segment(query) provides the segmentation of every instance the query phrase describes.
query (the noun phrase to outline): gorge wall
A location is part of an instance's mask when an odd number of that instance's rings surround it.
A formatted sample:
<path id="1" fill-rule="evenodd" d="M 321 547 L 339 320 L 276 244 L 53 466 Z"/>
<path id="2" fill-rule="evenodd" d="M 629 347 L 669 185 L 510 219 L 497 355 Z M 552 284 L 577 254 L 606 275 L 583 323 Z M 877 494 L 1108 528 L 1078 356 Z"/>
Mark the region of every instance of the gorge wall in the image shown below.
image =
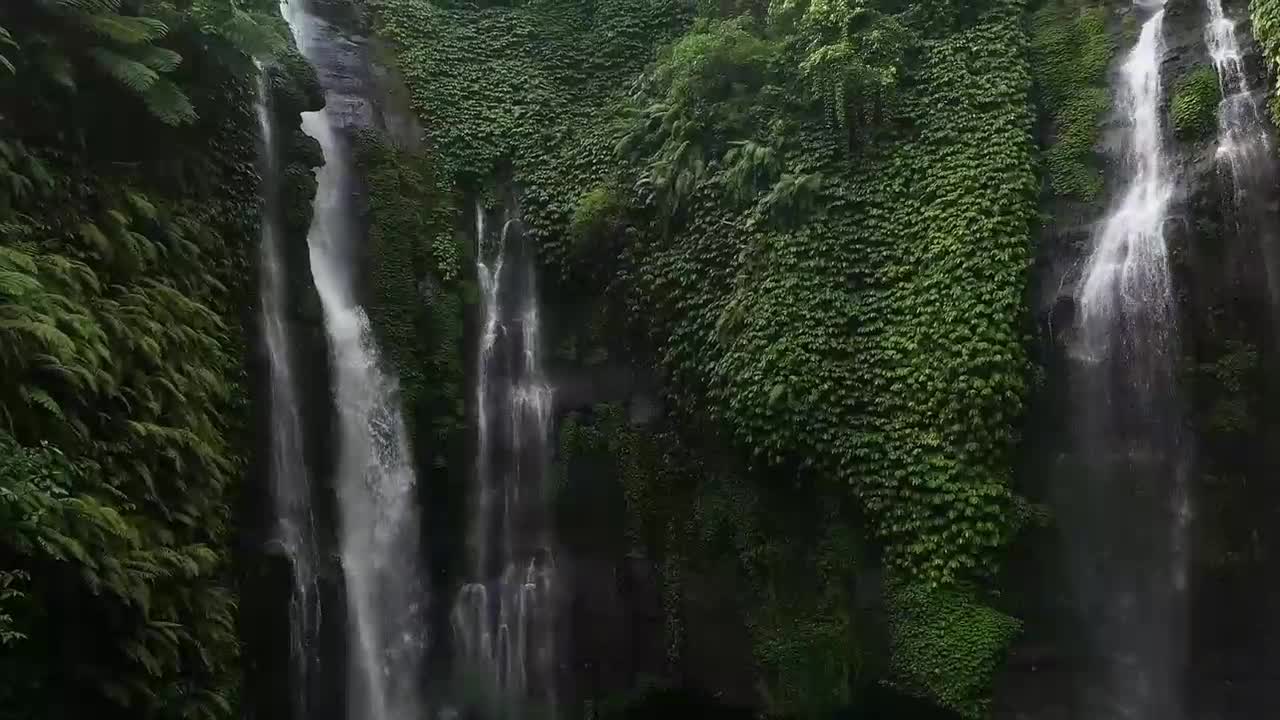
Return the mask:
<path id="1" fill-rule="evenodd" d="M 871 700 L 882 681 L 965 714 L 981 713 L 992 694 L 1000 717 L 1076 717 L 1097 650 L 1081 643 L 1089 616 L 1066 570 L 1076 522 L 1102 522 L 1101 507 L 1072 516 L 1058 499 L 1084 482 L 1059 442 L 1069 392 L 1062 355 L 1074 321 L 1075 278 L 1117 188 L 1124 118 L 1115 110 L 1112 81 L 1137 34 L 1141 10 L 1126 2 L 927 4 L 889 22 L 873 9 L 852 25 L 786 10 L 728 6 L 664 9 L 647 4 L 471 6 L 403 1 L 371 3 L 373 25 L 392 48 L 427 138 L 416 169 L 431 189 L 418 197 L 451 206 L 454 217 L 417 215 L 436 267 L 418 274 L 420 328 L 468 293 L 465 276 L 448 292 L 466 198 L 511 178 L 544 256 L 543 287 L 560 442 L 558 506 L 569 649 L 561 665 L 562 681 L 583 713 L 606 712 L 649 687 L 691 688 L 731 705 L 803 713 Z M 1167 223 L 1181 343 L 1174 365 L 1188 443 L 1189 532 L 1187 617 L 1168 637 L 1188 660 L 1177 668 L 1179 704 L 1198 717 L 1233 717 L 1267 708 L 1275 596 L 1265 577 L 1274 544 L 1270 397 L 1271 309 L 1261 248 L 1242 235 L 1229 181 L 1216 161 L 1218 91 L 1205 39 L 1208 8 L 1198 1 L 1169 0 L 1160 66 L 1169 171 L 1176 189 Z M 861 63 L 898 72 L 824 96 L 822 57 L 788 55 L 872 29 L 883 43 Z M 1227 3 L 1246 43 L 1245 65 L 1257 88 L 1270 88 L 1270 72 L 1246 33 L 1249 6 Z M 1160 502 L 1164 487 L 1134 483 L 1129 503 Z M 1007 138 L 1006 150 L 974 153 L 965 140 Z M 792 77 L 769 63 L 774 51 L 804 71 Z M 721 106 L 688 116 L 682 104 L 713 101 Z M 971 528 L 948 508 L 974 503 Z M 431 446 L 465 447 L 446 431 Z M 938 106 L 970 108 L 937 117 Z"/>
<path id="2" fill-rule="evenodd" d="M 1268 116 L 1252 132 L 1266 150 L 1246 174 L 1223 161 L 1239 148 L 1221 112 L 1239 99 L 1207 37 L 1217 0 L 519 0 L 297 0 L 314 25 L 293 37 L 273 2 L 53 0 L 0 8 L 0 717 L 345 718 L 648 717 L 697 709 L 712 716 L 1237 720 L 1269 716 L 1280 671 L 1280 533 L 1277 270 L 1276 142 Z M 1112 405 L 1128 388 L 1123 363 L 1109 365 L 1110 393 L 1083 393 L 1080 368 L 1101 364 L 1080 342 L 1084 269 L 1133 176 L 1135 110 L 1118 93 L 1141 46 L 1168 200 L 1149 227 L 1168 250 L 1171 349 L 1159 402 Z M 1280 1 L 1226 0 L 1241 52 L 1233 61 L 1259 110 L 1273 111 L 1280 50 Z M 339 354 L 308 241 L 319 210 L 343 229 L 343 246 L 327 267 L 350 280 L 344 303 L 372 329 Z M 374 377 L 381 409 L 364 430 L 395 430 L 396 473 L 343 455 L 354 432 L 338 380 L 352 368 Z M 352 496 L 421 519 L 390 553 L 351 555 Z M 314 527 L 304 573 L 284 525 L 281 478 L 306 478 Z M 281 346 L 288 346 L 299 435 L 287 462 L 278 456 Z M 1089 425 L 1094 412 L 1167 429 L 1159 441 L 1120 443 L 1126 423 Z M 398 657 L 362 642 L 369 611 L 410 618 L 378 636 Z M 343 166 L 325 201 L 316 205 L 317 167 Z M 1158 42 L 1141 42 L 1160 12 Z"/>

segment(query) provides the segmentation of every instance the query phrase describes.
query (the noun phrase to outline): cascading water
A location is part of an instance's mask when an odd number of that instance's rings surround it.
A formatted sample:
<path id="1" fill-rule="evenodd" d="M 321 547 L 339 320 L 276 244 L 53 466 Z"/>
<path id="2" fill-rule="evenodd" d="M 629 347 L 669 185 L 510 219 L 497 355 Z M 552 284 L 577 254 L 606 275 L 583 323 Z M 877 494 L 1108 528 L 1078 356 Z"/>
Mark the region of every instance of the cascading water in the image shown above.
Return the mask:
<path id="1" fill-rule="evenodd" d="M 1206 0 L 1209 19 L 1205 31 L 1205 40 L 1218 76 L 1222 97 L 1218 110 L 1218 146 L 1216 157 L 1228 173 L 1232 194 L 1236 236 L 1247 243 L 1256 243 L 1250 249 L 1261 254 L 1275 322 L 1280 321 L 1280 255 L 1276 232 L 1277 221 L 1271 200 L 1278 188 L 1272 152 L 1271 129 L 1264 109 L 1265 91 L 1250 84 L 1234 20 L 1226 16 L 1221 0 Z"/>
<path id="2" fill-rule="evenodd" d="M 276 520 L 273 537 L 290 561 L 294 584 L 289 603 L 292 708 L 296 718 L 308 717 L 307 688 L 319 631 L 321 605 L 316 573 L 317 550 L 310 478 L 303 451 L 303 430 L 286 316 L 286 279 L 280 244 L 279 177 L 275 122 L 270 111 L 266 72 L 260 66 L 258 112 L 261 134 L 264 207 L 260 251 L 261 330 L 269 367 L 270 437 L 269 477 Z"/>
<path id="3" fill-rule="evenodd" d="M 1233 176 L 1238 178 L 1248 173 L 1251 165 L 1269 152 L 1271 143 L 1259 92 L 1250 86 L 1245 70 L 1241 48 L 1236 32 L 1236 22 L 1226 16 L 1221 0 L 1207 0 L 1208 22 L 1205 32 L 1206 44 L 1219 78 L 1222 98 L 1218 113 L 1219 127 L 1218 156 L 1227 163 Z M 1237 194 L 1244 189 L 1236 187 Z"/>
<path id="4" fill-rule="evenodd" d="M 1098 358 L 1121 351 L 1134 355 L 1166 355 L 1173 314 L 1169 262 L 1164 226 L 1174 188 L 1166 173 L 1162 144 L 1160 67 L 1163 51 L 1162 37 L 1164 10 L 1160 8 L 1144 25 L 1138 42 L 1121 67 L 1120 108 L 1130 123 L 1127 154 L 1128 185 L 1103 226 L 1088 261 L 1078 299 L 1086 351 Z M 1141 346 L 1124 349 L 1117 346 L 1117 340 Z M 1141 358 L 1131 356 L 1130 360 L 1146 364 Z"/>
<path id="5" fill-rule="evenodd" d="M 1147 15 L 1136 44 L 1117 72 L 1117 111 L 1126 124 L 1123 187 L 1097 232 L 1076 293 L 1077 328 L 1070 382 L 1072 454 L 1062 481 L 1055 484 L 1055 501 L 1067 539 L 1068 569 L 1082 625 L 1085 656 L 1090 659 L 1082 681 L 1079 716 L 1099 719 L 1176 720 L 1184 716 L 1182 695 L 1186 632 L 1186 540 L 1189 529 L 1188 463 L 1173 375 L 1179 347 L 1165 226 L 1175 188 L 1166 165 L 1162 122 L 1163 2 L 1136 4 L 1136 11 Z"/>
<path id="6" fill-rule="evenodd" d="M 555 571 L 548 520 L 548 472 L 552 393 L 541 367 L 541 332 L 532 259 L 528 255 L 519 221 L 508 211 L 498 231 L 490 238 L 484 207 L 476 204 L 477 272 L 481 293 L 481 319 L 474 394 L 477 417 L 476 457 L 469 542 L 472 579 L 460 589 L 452 614 L 458 665 L 464 684 L 479 691 L 483 701 L 502 703 L 508 712 L 517 713 L 528 704 L 553 709 L 555 701 L 552 586 Z"/>
<path id="7" fill-rule="evenodd" d="M 335 480 L 338 508 L 338 537 L 347 598 L 348 624 L 348 716 L 354 720 L 420 720 L 425 714 L 419 689 L 425 652 L 427 587 L 420 563 L 421 552 L 415 476 L 405 428 L 397 403 L 398 388 L 394 378 L 384 372 L 367 315 L 356 299 L 354 245 L 358 236 L 351 196 L 353 181 L 346 144 L 335 128 L 330 108 L 342 100 L 326 87 L 326 110 L 302 114 L 302 130 L 320 143 L 325 164 L 316 172 L 318 183 L 308 241 L 312 273 L 323 310 L 332 359 L 332 380 L 338 417 Z M 323 79 L 334 75 L 325 64 L 340 62 L 344 48 L 327 46 L 335 41 L 319 31 L 324 25 L 291 1 L 281 5 L 302 51 Z"/>

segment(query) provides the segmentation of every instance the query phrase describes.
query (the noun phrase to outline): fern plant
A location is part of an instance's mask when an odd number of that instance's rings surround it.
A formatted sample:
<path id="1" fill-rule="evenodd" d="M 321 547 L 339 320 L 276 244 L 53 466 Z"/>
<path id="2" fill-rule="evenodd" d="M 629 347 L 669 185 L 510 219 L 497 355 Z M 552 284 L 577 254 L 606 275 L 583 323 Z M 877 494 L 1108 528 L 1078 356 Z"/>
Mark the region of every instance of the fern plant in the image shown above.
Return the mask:
<path id="1" fill-rule="evenodd" d="M 0 69 L 11 75 L 17 71 L 13 62 L 6 54 L 18 50 L 17 45 L 12 36 L 3 26 L 0 26 Z"/>
<path id="2" fill-rule="evenodd" d="M 266 7 L 246 9 L 233 0 L 207 0 L 191 3 L 145 2 L 137 15 L 122 10 L 122 0 L 32 0 L 32 17 L 10 15 L 0 8 L 0 67 L 10 73 L 35 72 L 68 90 L 77 90 L 82 75 L 109 78 L 119 87 L 140 99 L 154 116 L 169 125 L 184 125 L 197 119 L 190 97 L 169 77 L 184 61 L 180 53 L 160 44 L 174 32 L 192 31 L 214 41 L 206 46 L 222 53 L 224 59 L 238 60 L 245 66 L 249 58 L 274 54 L 283 46 L 284 36 L 279 19 L 271 16 Z"/>
<path id="3" fill-rule="evenodd" d="M 905 24 L 893 15 L 884 13 L 866 0 L 815 0 L 805 3 L 794 0 L 776 0 L 770 6 L 770 17 L 777 31 L 794 30 L 786 35 L 790 50 L 797 57 L 800 76 L 808 96 L 819 102 L 836 125 L 850 133 L 856 130 L 855 120 L 867 121 L 886 103 L 890 101 L 901 78 L 905 56 L 913 41 L 913 37 Z"/>
<path id="4" fill-rule="evenodd" d="M 228 583 L 230 495 L 244 468 L 233 441 L 242 422 L 237 307 L 257 211 L 251 54 L 270 51 L 284 32 L 268 1 L 26 0 L 0 4 L 0 86 L 6 99 L 0 103 L 0 580 L 0 645 L 0 689 L 5 715 L 63 718 L 83 715 L 83 705 L 123 716 L 226 719 L 235 716 L 237 666 L 236 601 Z M 198 60 L 199 72 L 179 72 L 184 57 Z M 69 611 L 95 619 L 92 627 L 79 627 Z"/>

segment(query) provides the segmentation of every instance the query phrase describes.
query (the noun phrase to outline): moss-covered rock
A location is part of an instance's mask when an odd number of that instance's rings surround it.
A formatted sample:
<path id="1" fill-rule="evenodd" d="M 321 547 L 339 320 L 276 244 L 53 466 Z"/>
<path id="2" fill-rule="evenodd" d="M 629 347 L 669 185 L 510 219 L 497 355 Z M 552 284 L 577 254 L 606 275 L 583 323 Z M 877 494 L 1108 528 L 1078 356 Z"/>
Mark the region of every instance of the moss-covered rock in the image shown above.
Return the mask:
<path id="1" fill-rule="evenodd" d="M 892 674 L 899 686 L 940 702 L 970 718 L 984 717 L 988 708 L 990 683 L 1001 666 L 1005 653 L 1021 628 L 1019 620 L 982 604 L 963 591 L 931 589 L 925 586 L 899 583 L 889 585 L 887 600 L 893 659 Z"/>
<path id="2" fill-rule="evenodd" d="M 1210 138 L 1217 126 L 1217 112 L 1221 99 L 1221 91 L 1216 71 L 1210 66 L 1202 66 L 1195 69 L 1179 80 L 1175 84 L 1170 106 L 1171 125 L 1177 136 L 1186 141 L 1198 141 Z"/>

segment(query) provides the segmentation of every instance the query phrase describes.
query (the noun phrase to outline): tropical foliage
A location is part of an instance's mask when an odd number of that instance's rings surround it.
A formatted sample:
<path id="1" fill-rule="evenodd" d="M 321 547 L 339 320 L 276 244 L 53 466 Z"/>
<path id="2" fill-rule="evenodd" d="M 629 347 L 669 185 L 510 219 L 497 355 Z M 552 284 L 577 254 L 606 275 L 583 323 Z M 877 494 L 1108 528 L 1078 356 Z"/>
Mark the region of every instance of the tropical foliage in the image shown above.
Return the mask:
<path id="1" fill-rule="evenodd" d="M 1091 0 L 1050 0 L 1032 13 L 1030 20 L 1031 60 L 1042 111 L 1049 116 L 1050 141 L 1046 150 L 1045 161 L 1050 188 L 1059 196 L 1088 200 L 1096 200 L 1102 190 L 1102 173 L 1094 155 L 1099 123 L 1111 104 L 1107 81 L 1108 68 L 1115 53 L 1115 42 L 1106 29 L 1106 8 Z"/>
<path id="2" fill-rule="evenodd" d="M 660 389 L 662 412 L 639 428 L 618 403 L 578 410 L 560 428 L 561 497 L 615 491 L 625 512 L 615 525 L 622 555 L 652 559 L 660 596 L 664 658 L 673 680 L 687 663 L 693 578 L 721 583 L 750 643 L 754 687 L 769 711 L 817 717 L 882 681 L 976 718 L 987 712 L 992 677 L 1021 624 L 1002 610 L 1001 567 L 1028 514 L 1011 481 L 1030 369 L 1024 325 L 1032 237 L 1039 200 L 1097 201 L 1105 188 L 1095 153 L 1116 46 L 1108 5 L 1097 0 L 536 0 L 474 3 L 451 0 L 367 0 L 373 28 L 388 41 L 423 132 L 422 147 L 398 147 L 372 132 L 352 138 L 368 230 L 370 315 L 400 378 L 417 461 L 449 472 L 428 490 L 433 529 L 461 517 L 453 508 L 466 474 L 466 315 L 475 292 L 461 216 L 513 188 L 542 264 L 559 360 L 587 367 L 622 361 Z M 236 492 L 245 473 L 247 259 L 258 225 L 254 65 L 288 45 L 273 0 L 4 0 L 0 6 L 0 718 L 230 718 L 238 714 L 240 665 L 232 549 Z M 1251 345 L 1233 345 L 1195 370 L 1215 387 L 1201 422 L 1226 441 L 1256 430 L 1247 390 L 1263 363 Z M 1218 84 L 1203 67 L 1173 85 L 1170 124 L 1187 139 L 1210 132 Z M 312 156 L 283 164 L 282 201 L 290 234 L 307 229 Z M 293 53 L 267 77 L 289 113 L 318 103 L 316 87 L 284 77 L 309 72 Z M 1266 61 L 1280 67 L 1280 0 L 1252 0 L 1253 24 Z"/>
<path id="3" fill-rule="evenodd" d="M 228 718 L 235 714 L 239 670 L 236 605 L 229 561 L 232 499 L 243 468 L 243 343 L 239 328 L 247 252 L 256 237 L 254 56 L 280 46 L 285 36 L 269 2 L 125 2 L 121 0 L 22 0 L 0 6 L 0 355 L 0 639 L 0 717 L 84 717 Z"/>
<path id="4" fill-rule="evenodd" d="M 483 199 L 508 172 L 522 192 L 520 207 L 550 271 L 558 274 L 554 302 L 589 306 L 592 326 L 612 327 L 605 337 L 565 339 L 577 358 L 627 356 L 653 365 L 664 377 L 671 436 L 699 446 L 710 440 L 735 460 L 726 475 L 647 461 L 623 473 L 634 513 L 644 515 L 644 498 L 665 498 L 652 530 L 632 538 L 660 561 L 670 654 L 682 653 L 681 579 L 712 556 L 699 527 L 762 540 L 722 549 L 749 587 L 779 589 L 744 595 L 763 691 L 779 712 L 817 712 L 845 701 L 869 646 L 852 610 L 854 581 L 864 559 L 890 567 L 914 617 L 946 629 L 953 616 L 991 618 L 977 630 L 984 642 L 964 678 L 942 679 L 926 662 L 933 652 L 950 653 L 948 632 L 914 635 L 891 670 L 901 685 L 977 715 L 997 656 L 1016 630 L 1016 622 L 983 606 L 1004 550 L 1022 521 L 1009 481 L 1027 369 L 1020 324 L 1036 192 L 1027 6 L 1014 0 L 971 3 L 858 0 L 700 4 L 694 14 L 686 5 L 619 0 L 583 4 L 549 1 L 483 8 L 423 0 L 379 0 L 374 6 L 378 29 L 397 45 L 397 59 L 427 136 L 426 164 L 446 192 Z M 731 478 L 739 499 L 791 492 L 801 520 L 790 524 L 744 509 L 708 515 Z M 826 591 L 786 594 L 797 579 Z"/>

